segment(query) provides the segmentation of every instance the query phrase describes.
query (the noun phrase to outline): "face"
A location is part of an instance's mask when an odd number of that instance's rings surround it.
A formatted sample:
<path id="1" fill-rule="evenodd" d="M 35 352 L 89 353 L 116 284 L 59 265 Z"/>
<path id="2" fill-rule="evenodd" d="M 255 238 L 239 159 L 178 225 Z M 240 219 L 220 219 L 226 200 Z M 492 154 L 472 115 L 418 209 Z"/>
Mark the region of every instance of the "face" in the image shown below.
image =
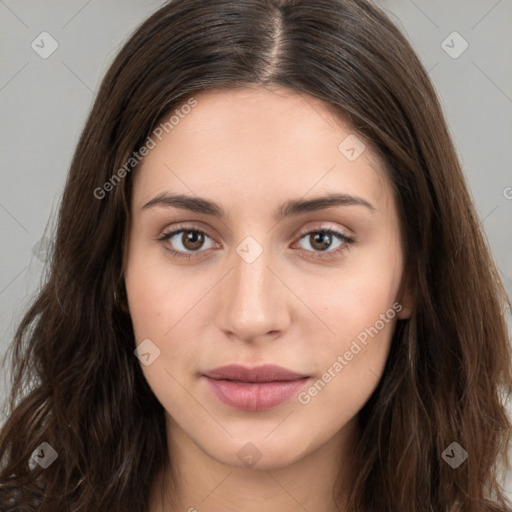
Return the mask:
<path id="1" fill-rule="evenodd" d="M 332 116 L 322 101 L 281 88 L 270 90 L 258 87 L 229 91 L 209 91 L 195 96 L 196 104 L 159 138 L 134 175 L 129 239 L 126 247 L 125 278 L 129 307 L 137 345 L 141 344 L 141 367 L 152 390 L 166 411 L 169 435 L 189 441 L 214 460 L 233 466 L 247 465 L 247 457 L 259 458 L 258 467 L 273 468 L 289 465 L 340 439 L 377 386 L 383 372 L 396 320 L 408 316 L 409 306 L 400 293 L 404 267 L 398 216 L 392 192 L 381 162 L 372 152 L 368 141 L 352 134 L 351 128 Z M 226 365 L 241 365 L 243 369 L 217 370 Z M 281 369 L 265 369 L 263 365 L 278 365 Z"/>

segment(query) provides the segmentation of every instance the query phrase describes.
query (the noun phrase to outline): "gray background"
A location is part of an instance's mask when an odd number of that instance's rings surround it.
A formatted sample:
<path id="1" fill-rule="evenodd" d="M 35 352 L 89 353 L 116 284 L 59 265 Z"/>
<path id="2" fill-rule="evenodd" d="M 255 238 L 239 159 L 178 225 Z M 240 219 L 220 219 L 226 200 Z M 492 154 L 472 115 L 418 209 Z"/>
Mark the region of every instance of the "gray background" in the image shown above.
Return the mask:
<path id="1" fill-rule="evenodd" d="M 0 0 L 0 131 L 0 228 L 1 232 L 0 275 L 0 359 L 5 352 L 26 305 L 43 278 L 45 238 L 57 210 L 73 151 L 102 77 L 119 48 L 135 27 L 163 3 L 159 0 Z M 408 38 L 429 72 L 440 98 L 482 223 L 508 292 L 512 295 L 512 229 L 512 67 L 512 0 L 384 0 L 378 2 Z M 45 31 L 58 43 L 58 49 L 45 59 L 39 54 L 50 51 L 52 42 L 49 36 L 39 36 Z M 8 376 L 4 374 L 0 380 L 0 403 L 6 395 Z M 512 497 L 512 479 L 508 478 L 506 486 Z"/>

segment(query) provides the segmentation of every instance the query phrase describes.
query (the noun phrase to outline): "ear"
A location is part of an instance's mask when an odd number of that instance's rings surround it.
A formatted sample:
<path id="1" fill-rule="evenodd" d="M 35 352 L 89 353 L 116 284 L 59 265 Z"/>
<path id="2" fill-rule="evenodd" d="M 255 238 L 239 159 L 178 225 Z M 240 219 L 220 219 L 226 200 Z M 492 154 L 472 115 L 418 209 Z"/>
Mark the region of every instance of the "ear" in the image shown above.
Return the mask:
<path id="1" fill-rule="evenodd" d="M 413 279 L 413 274 L 412 269 L 406 269 L 403 276 L 396 300 L 402 307 L 397 316 L 399 320 L 409 319 L 414 311 L 415 307 L 415 279 Z"/>

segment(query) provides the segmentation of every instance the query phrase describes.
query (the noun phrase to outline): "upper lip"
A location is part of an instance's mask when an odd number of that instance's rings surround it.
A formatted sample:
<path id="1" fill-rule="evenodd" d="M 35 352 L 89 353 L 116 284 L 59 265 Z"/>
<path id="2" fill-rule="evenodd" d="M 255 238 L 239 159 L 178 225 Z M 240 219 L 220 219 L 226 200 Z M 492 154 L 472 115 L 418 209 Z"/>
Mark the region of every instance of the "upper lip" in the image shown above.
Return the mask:
<path id="1" fill-rule="evenodd" d="M 251 368 L 235 364 L 230 364 L 213 369 L 203 374 L 207 377 L 217 380 L 230 380 L 244 382 L 261 382 L 284 381 L 288 381 L 300 379 L 308 377 L 307 375 L 299 374 L 277 365 L 267 364 Z"/>

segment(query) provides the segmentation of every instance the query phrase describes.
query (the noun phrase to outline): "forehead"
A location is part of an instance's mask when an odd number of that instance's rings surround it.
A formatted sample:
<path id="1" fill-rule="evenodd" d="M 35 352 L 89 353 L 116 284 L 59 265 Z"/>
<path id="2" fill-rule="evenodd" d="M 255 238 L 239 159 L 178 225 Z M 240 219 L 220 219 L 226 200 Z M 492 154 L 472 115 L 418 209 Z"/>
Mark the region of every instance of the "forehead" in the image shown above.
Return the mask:
<path id="1" fill-rule="evenodd" d="M 144 159 L 135 175 L 135 199 L 138 204 L 172 187 L 184 192 L 203 196 L 224 192 L 232 200 L 255 196 L 258 191 L 263 195 L 279 195 L 280 191 L 287 196 L 302 196 L 307 193 L 338 191 L 360 195 L 363 191 L 375 201 L 385 192 L 385 175 L 381 161 L 375 155 L 369 143 L 331 110 L 322 100 L 281 87 L 270 90 L 260 86 L 239 89 L 207 91 L 194 95 L 195 106 L 184 110 L 174 117 L 175 123 L 162 133 L 155 146 Z M 178 105 L 163 121 L 180 110 Z"/>
<path id="2" fill-rule="evenodd" d="M 292 148 L 297 152 L 302 146 L 304 150 L 322 143 L 326 146 L 333 139 L 335 143 L 342 134 L 347 134 L 352 131 L 347 123 L 338 115 L 334 115 L 333 107 L 326 102 L 312 96 L 286 88 L 274 86 L 270 89 L 257 84 L 233 89 L 212 90 L 193 95 L 196 105 L 178 120 L 174 115 L 174 119 L 179 122 L 172 128 L 173 137 L 176 142 L 193 144 L 206 138 L 216 137 L 216 144 L 220 145 L 227 140 L 232 146 L 234 142 L 241 142 L 245 150 L 256 143 L 264 141 L 279 147 Z M 325 138 L 329 132 L 331 137 Z M 181 107 L 175 109 L 179 111 Z"/>

